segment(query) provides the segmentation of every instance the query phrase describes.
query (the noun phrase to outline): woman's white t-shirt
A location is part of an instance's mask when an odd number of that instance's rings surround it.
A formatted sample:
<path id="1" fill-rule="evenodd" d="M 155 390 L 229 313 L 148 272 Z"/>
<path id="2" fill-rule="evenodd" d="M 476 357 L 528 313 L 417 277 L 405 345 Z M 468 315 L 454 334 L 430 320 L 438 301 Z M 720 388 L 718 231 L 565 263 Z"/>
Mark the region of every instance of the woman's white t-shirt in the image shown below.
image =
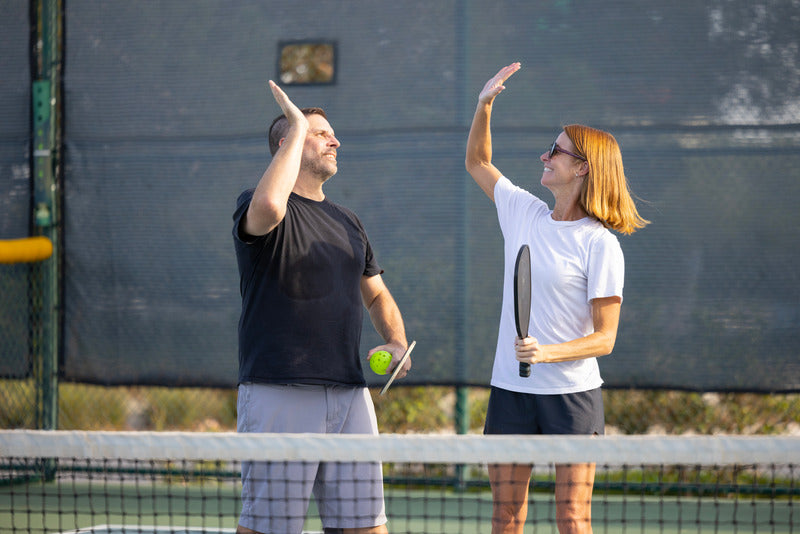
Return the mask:
<path id="1" fill-rule="evenodd" d="M 542 394 L 561 394 L 585 391 L 600 387 L 602 382 L 596 357 L 573 361 L 533 365 L 530 378 L 519 377 L 519 362 L 515 359 L 514 342 L 516 335 L 513 301 L 513 270 L 518 250 L 524 244 L 529 245 L 531 253 L 531 293 L 532 299 L 529 335 L 537 339 L 540 344 L 562 343 L 589 335 L 593 330 L 591 299 L 622 295 L 624 276 L 624 257 L 617 238 L 596 219 L 586 218 L 576 221 L 555 221 L 545 202 L 501 177 L 495 186 L 494 199 L 504 240 L 504 279 L 502 308 L 491 385 L 516 392 Z"/>

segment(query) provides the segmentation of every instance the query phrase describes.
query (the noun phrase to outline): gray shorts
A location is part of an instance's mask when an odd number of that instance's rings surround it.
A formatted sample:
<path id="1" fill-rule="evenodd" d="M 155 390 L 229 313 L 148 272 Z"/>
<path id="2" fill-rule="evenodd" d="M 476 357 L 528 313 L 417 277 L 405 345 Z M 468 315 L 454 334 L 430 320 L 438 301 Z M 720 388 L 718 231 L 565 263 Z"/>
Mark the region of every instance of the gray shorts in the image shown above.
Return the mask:
<path id="1" fill-rule="evenodd" d="M 242 510 L 239 524 L 262 533 L 301 533 L 312 492 L 324 527 L 334 529 L 371 527 L 386 523 L 381 465 L 377 463 L 242 462 Z M 289 385 L 243 384 L 239 386 L 237 431 L 242 432 L 378 434 L 375 410 L 368 389 L 317 385 Z"/>
<path id="2" fill-rule="evenodd" d="M 484 434 L 569 434 L 600 435 L 604 434 L 604 412 L 601 388 L 583 392 L 564 394 L 544 395 L 514 392 L 492 386 L 489 401 L 484 429 Z"/>

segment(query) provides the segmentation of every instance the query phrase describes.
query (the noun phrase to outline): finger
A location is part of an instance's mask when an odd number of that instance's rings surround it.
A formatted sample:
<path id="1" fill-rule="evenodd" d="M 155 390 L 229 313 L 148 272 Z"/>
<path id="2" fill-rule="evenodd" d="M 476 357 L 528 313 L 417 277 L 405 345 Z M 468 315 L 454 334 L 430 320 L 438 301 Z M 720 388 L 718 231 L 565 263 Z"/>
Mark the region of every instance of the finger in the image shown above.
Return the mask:
<path id="1" fill-rule="evenodd" d="M 396 369 L 399 362 L 393 362 L 388 368 L 386 373 L 389 374 L 393 374 Z M 407 373 L 407 371 L 405 368 L 405 364 L 398 372 L 398 374 L 396 378 L 400 378 L 404 377 Z"/>
<path id="2" fill-rule="evenodd" d="M 515 62 L 503 68 L 499 71 L 498 75 L 501 76 L 502 81 L 504 81 L 512 75 L 521 68 L 521 64 L 519 62 Z"/>
<path id="3" fill-rule="evenodd" d="M 410 370 L 412 365 L 412 361 L 409 357 L 403 364 L 398 374 L 397 378 L 402 378 L 406 376 Z M 402 355 L 394 359 L 388 372 L 393 372 L 395 368 L 399 365 L 401 358 L 402 360 Z"/>
<path id="4" fill-rule="evenodd" d="M 290 104 L 288 97 L 277 85 L 272 85 L 272 90 L 273 96 L 276 102 L 285 113 Z"/>
<path id="5" fill-rule="evenodd" d="M 519 63 L 515 63 L 506 67 L 505 67 L 498 72 L 494 79 L 495 82 L 501 90 L 505 89 L 503 83 L 509 78 L 517 71 L 522 67 Z"/>
<path id="6" fill-rule="evenodd" d="M 291 101 L 286 93 L 276 84 L 271 80 L 269 80 L 269 85 L 275 99 L 278 104 L 285 113 L 293 109 L 294 105 Z"/>
<path id="7" fill-rule="evenodd" d="M 268 84 L 270 89 L 274 96 L 276 96 L 276 97 L 280 94 L 285 94 L 275 82 L 269 79 Z"/>
<path id="8" fill-rule="evenodd" d="M 400 360 L 397 354 L 397 350 L 387 345 L 380 345 L 368 350 L 368 356 L 372 356 L 375 353 L 379 351 L 384 351 L 389 352 L 392 356 L 392 362 Z M 402 355 L 402 351 L 400 354 Z"/>

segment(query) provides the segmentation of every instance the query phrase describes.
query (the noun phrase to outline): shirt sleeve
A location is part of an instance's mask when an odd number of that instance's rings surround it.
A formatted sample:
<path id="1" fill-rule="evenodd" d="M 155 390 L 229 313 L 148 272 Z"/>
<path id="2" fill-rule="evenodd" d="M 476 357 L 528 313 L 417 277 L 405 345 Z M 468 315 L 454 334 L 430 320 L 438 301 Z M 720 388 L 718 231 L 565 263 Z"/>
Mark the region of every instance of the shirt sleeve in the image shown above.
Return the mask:
<path id="1" fill-rule="evenodd" d="M 623 297 L 623 292 L 625 268 L 623 252 L 616 237 L 606 229 L 600 238 L 595 240 L 590 249 L 588 274 L 587 297 L 589 301 L 596 298 L 602 298 L 614 296 Z"/>
<path id="2" fill-rule="evenodd" d="M 529 192 L 515 185 L 505 176 L 501 176 L 495 185 L 494 198 L 500 228 L 504 237 L 508 238 L 517 234 L 521 229 L 520 220 L 531 220 L 539 211 L 548 209 L 546 204 L 540 199 Z"/>
<path id="3" fill-rule="evenodd" d="M 241 221 L 248 209 L 254 193 L 254 189 L 249 189 L 240 194 L 237 200 L 236 207 L 233 216 L 234 223 L 232 232 L 235 242 L 241 242 L 247 244 L 251 243 L 253 239 L 253 236 L 249 236 L 241 231 Z"/>
<path id="4" fill-rule="evenodd" d="M 365 264 L 363 275 L 364 276 L 370 277 L 383 274 L 383 270 L 380 266 L 375 255 L 364 226 L 356 214 L 351 212 L 351 217 L 357 226 L 361 235 L 364 245 L 364 256 Z"/>
<path id="5" fill-rule="evenodd" d="M 366 233 L 365 236 L 365 265 L 364 276 L 370 277 L 378 275 L 383 274 L 383 270 L 378 263 L 368 239 L 366 239 Z"/>

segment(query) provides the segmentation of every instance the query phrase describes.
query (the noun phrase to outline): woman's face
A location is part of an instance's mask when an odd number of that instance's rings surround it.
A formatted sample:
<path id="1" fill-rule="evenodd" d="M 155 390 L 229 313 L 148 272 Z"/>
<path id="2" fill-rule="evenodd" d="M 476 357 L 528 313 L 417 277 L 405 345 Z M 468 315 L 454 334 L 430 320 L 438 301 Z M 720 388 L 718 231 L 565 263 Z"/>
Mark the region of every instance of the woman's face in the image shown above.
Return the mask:
<path id="1" fill-rule="evenodd" d="M 554 187 L 558 187 L 571 184 L 576 180 L 582 180 L 582 176 L 576 176 L 584 162 L 576 157 L 562 151 L 566 151 L 577 155 L 577 149 L 563 130 L 556 139 L 556 147 L 554 151 L 548 150 L 539 157 L 544 165 L 541 181 L 542 185 L 549 188 Z"/>

